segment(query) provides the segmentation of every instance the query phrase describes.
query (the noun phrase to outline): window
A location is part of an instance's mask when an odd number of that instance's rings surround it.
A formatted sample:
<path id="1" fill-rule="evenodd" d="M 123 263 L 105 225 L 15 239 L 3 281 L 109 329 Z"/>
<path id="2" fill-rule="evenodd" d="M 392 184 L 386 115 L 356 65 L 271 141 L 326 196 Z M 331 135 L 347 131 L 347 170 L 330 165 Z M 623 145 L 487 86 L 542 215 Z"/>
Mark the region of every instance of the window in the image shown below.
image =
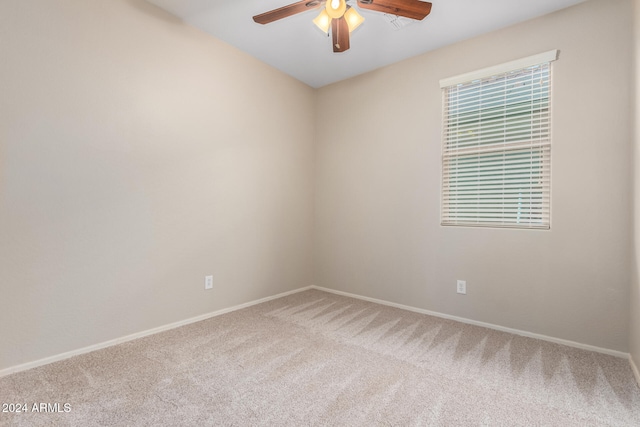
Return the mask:
<path id="1" fill-rule="evenodd" d="M 557 50 L 441 81 L 443 92 L 442 205 L 442 225 L 480 226 L 548 229 L 550 225 L 550 164 L 551 146 L 550 123 L 551 89 L 551 62 L 557 58 Z"/>

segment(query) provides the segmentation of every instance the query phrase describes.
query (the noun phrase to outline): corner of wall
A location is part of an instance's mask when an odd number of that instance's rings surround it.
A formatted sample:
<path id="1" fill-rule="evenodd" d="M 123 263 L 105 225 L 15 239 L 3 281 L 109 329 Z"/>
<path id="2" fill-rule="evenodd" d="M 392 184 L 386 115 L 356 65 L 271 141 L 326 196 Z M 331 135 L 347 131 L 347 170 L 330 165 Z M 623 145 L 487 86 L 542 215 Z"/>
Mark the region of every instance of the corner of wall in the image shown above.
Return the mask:
<path id="1" fill-rule="evenodd" d="M 631 87 L 633 95 L 633 101 L 631 106 L 632 116 L 632 174 L 631 187 L 632 213 L 632 238 L 630 251 L 631 261 L 630 290 L 629 347 L 631 365 L 638 383 L 640 386 L 640 374 L 638 370 L 638 362 L 640 362 L 640 275 L 639 271 L 640 265 L 640 156 L 640 83 L 639 79 L 640 73 L 640 0 L 633 0 L 633 53 L 634 57 Z"/>

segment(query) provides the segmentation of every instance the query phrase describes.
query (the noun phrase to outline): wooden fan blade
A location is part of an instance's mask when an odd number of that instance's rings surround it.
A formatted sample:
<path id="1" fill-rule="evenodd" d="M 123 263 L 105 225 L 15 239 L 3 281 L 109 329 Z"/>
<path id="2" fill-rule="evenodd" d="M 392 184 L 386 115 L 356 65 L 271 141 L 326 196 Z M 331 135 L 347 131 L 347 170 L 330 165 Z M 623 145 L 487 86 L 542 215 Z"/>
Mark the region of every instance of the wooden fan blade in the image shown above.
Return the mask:
<path id="1" fill-rule="evenodd" d="M 324 2 L 320 0 L 303 0 L 298 2 L 254 16 L 253 19 L 256 23 L 265 24 L 273 22 L 281 19 L 290 16 L 313 9 L 319 8 Z"/>
<path id="2" fill-rule="evenodd" d="M 358 0 L 358 4 L 360 8 L 376 11 L 395 15 L 417 20 L 422 20 L 430 13 L 432 5 L 431 3 L 418 0 Z"/>
<path id="3" fill-rule="evenodd" d="M 344 16 L 337 19 L 332 19 L 332 24 L 331 28 L 333 40 L 333 52 L 344 52 L 350 48 L 349 31 L 348 24 L 344 17 Z"/>

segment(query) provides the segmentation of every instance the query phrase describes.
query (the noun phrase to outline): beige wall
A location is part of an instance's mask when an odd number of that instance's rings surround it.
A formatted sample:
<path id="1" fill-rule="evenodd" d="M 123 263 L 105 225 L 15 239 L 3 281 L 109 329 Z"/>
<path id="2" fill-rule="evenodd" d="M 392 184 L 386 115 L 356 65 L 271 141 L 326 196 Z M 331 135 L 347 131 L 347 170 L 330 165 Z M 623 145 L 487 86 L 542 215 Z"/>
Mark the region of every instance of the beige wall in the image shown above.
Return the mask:
<path id="1" fill-rule="evenodd" d="M 444 48 L 319 90 L 316 159 L 315 281 L 318 285 L 480 321 L 620 351 L 628 351 L 631 204 L 630 200 L 631 82 L 632 20 L 629 0 L 597 0 Z M 440 227 L 439 222 L 440 195 L 441 111 L 440 79 L 553 49 L 562 51 L 553 71 L 552 226 L 551 231 Z M 455 279 L 466 279 L 469 293 L 464 297 L 455 293 Z"/>
<path id="2" fill-rule="evenodd" d="M 0 2 L 0 370 L 6 368 L 311 284 L 312 179 L 315 91 L 229 46 L 183 24 L 142 0 L 32 0 Z M 204 275 L 214 274 L 214 291 L 204 291 Z"/>
<path id="3" fill-rule="evenodd" d="M 98 1 L 34 0 L 27 2 L 0 1 L 0 348 L 0 370 L 314 283 L 318 285 L 615 350 L 629 351 L 640 360 L 639 255 L 631 256 L 628 247 L 640 247 L 640 226 L 631 238 L 631 135 L 632 25 L 630 0 L 593 0 L 582 5 L 430 53 L 316 91 L 182 23 L 141 0 Z M 440 227 L 439 223 L 441 99 L 439 79 L 551 49 L 562 51 L 554 67 L 553 222 L 551 232 Z M 635 168 L 635 219 L 640 222 L 640 172 Z M 455 279 L 468 280 L 468 295 L 455 295 Z M 214 274 L 214 291 L 203 291 L 203 275 Z M 636 126 L 635 163 L 640 164 L 640 126 Z"/>
<path id="4" fill-rule="evenodd" d="M 630 300 L 630 324 L 629 349 L 636 366 L 640 369 L 640 0 L 634 0 L 634 51 L 635 65 L 634 69 L 635 79 L 635 97 L 634 120 L 635 128 L 633 157 L 634 171 L 633 187 L 634 217 L 632 256 L 632 268 Z"/>

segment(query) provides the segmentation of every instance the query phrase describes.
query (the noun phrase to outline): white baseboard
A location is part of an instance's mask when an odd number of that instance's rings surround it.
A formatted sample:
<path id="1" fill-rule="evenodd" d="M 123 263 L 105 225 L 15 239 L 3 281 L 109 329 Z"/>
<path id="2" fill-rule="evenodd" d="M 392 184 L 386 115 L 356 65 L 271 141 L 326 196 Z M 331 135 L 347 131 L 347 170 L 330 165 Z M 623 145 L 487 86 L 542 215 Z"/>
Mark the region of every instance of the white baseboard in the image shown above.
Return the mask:
<path id="1" fill-rule="evenodd" d="M 259 299 L 231 307 L 222 309 L 180 321 L 143 331 L 107 341 L 67 352 L 0 370 L 0 377 L 41 366 L 69 358 L 126 342 L 197 322 L 234 311 L 303 291 L 312 289 L 311 285 L 302 288 Z"/>
<path id="2" fill-rule="evenodd" d="M 307 290 L 312 289 L 349 297 L 419 313 L 487 328 L 573 347 L 628 359 L 638 383 L 640 386 L 640 373 L 630 354 L 614 350 L 607 349 L 562 339 L 515 329 L 427 310 L 405 305 L 313 285 L 278 294 L 194 317 L 155 328 L 100 343 L 86 347 L 0 370 L 0 377 L 41 366 L 72 357 L 151 335 L 200 321 L 265 302 Z"/>
<path id="3" fill-rule="evenodd" d="M 441 318 L 457 321 L 463 323 L 487 328 L 526 337 L 538 339 L 590 351 L 592 351 L 625 359 L 630 358 L 630 354 L 614 350 L 602 348 L 590 345 L 534 333 L 473 320 L 432 311 L 378 299 L 317 286 L 311 286 L 311 288 L 335 294 L 354 298 L 419 313 Z M 636 370 L 636 378 L 638 378 L 638 371 Z"/>
<path id="4" fill-rule="evenodd" d="M 629 361 L 633 372 L 637 383 L 640 388 L 640 372 L 637 365 L 636 364 L 633 359 L 632 355 L 630 353 L 629 357 Z"/>

